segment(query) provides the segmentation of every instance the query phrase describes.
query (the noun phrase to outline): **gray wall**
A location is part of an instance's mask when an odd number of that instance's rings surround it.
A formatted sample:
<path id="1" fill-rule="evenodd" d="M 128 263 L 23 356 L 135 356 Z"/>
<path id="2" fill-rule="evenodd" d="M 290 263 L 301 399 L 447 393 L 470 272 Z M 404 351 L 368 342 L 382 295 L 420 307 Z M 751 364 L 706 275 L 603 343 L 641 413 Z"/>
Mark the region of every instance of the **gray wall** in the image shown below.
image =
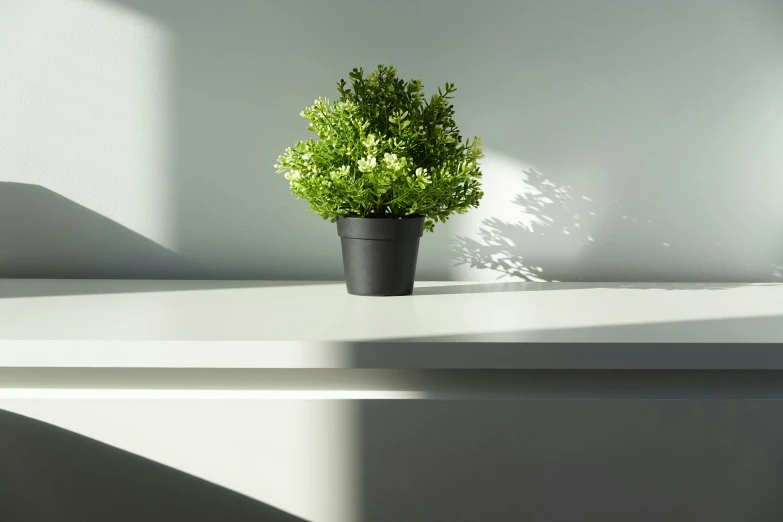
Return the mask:
<path id="1" fill-rule="evenodd" d="M 184 277 L 330 279 L 343 277 L 335 226 L 306 211 L 271 168 L 282 149 L 308 134 L 298 112 L 319 95 L 335 96 L 334 82 L 355 66 L 394 63 L 404 77 L 422 78 L 428 91 L 448 80 L 457 84 L 457 120 L 466 135 L 481 135 L 486 145 L 483 207 L 440 227 L 422 242 L 418 274 L 421 279 L 482 279 L 678 281 L 780 281 L 783 264 L 783 56 L 783 2 L 716 0 L 463 1 L 324 1 L 316 2 L 141 0 L 2 0 L 0 4 L 0 98 L 0 181 L 30 184 L 41 188 L 20 192 L 33 195 L 49 190 L 111 224 L 69 230 L 78 239 L 92 229 L 122 228 L 126 233 L 101 236 L 101 249 L 128 249 L 123 241 L 140 236 L 178 256 Z M 140 276 L 137 261 L 93 256 L 86 249 L 47 250 L 48 265 L 37 263 L 34 271 L 19 269 L 45 238 L 63 228 L 62 209 L 45 208 L 56 197 L 29 198 L 19 216 L 3 217 L 10 224 L 36 214 L 45 233 L 31 234 L 7 224 L 1 234 L 16 238 L 0 257 L 0 275 Z M 170 276 L 177 265 L 167 258 L 160 271 L 148 263 L 142 277 Z M 69 271 L 58 270 L 59 259 L 69 258 Z"/>

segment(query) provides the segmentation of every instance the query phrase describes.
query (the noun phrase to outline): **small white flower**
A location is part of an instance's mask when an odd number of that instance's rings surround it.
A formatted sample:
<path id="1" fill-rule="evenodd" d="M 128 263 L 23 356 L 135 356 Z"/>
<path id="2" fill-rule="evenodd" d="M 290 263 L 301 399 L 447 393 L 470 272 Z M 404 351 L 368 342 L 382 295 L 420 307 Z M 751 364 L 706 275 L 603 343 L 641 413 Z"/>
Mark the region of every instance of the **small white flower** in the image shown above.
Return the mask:
<path id="1" fill-rule="evenodd" d="M 376 158 L 371 156 L 366 157 L 358 160 L 358 167 L 361 172 L 366 172 L 372 169 L 377 166 Z"/>
<path id="2" fill-rule="evenodd" d="M 415 174 L 417 177 L 426 176 L 427 172 L 426 168 L 424 168 L 424 169 L 420 167 L 416 169 Z"/>
<path id="3" fill-rule="evenodd" d="M 377 138 L 374 134 L 370 134 L 363 140 L 363 144 L 367 149 L 372 148 L 376 146 L 379 142 Z"/>
<path id="4" fill-rule="evenodd" d="M 295 184 L 298 184 L 298 180 L 300 179 L 301 175 L 301 173 L 297 171 L 291 171 L 287 173 L 286 172 L 285 177 L 288 181 L 289 180 L 291 188 L 292 186 L 293 188 Z"/>
<path id="5" fill-rule="evenodd" d="M 395 171 L 401 170 L 402 164 L 399 159 L 396 154 L 390 153 L 384 153 L 384 162 L 387 166 Z"/>

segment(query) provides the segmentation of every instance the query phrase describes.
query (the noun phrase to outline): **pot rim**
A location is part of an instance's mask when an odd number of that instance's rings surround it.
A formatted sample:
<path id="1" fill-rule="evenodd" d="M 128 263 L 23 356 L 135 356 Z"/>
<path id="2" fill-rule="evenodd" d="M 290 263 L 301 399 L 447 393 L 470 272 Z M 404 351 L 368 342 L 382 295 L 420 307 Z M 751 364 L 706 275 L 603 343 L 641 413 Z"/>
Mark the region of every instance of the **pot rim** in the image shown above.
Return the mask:
<path id="1" fill-rule="evenodd" d="M 418 214 L 410 214 L 412 215 L 400 216 L 338 216 L 337 219 L 340 220 L 366 220 L 364 219 L 373 220 L 392 220 L 415 219 L 424 219 L 426 216 Z"/>
<path id="2" fill-rule="evenodd" d="M 346 239 L 387 240 L 398 240 L 419 238 L 423 237 L 425 216 L 412 215 L 398 218 L 380 218 L 346 217 L 337 220 L 337 232 L 340 237 Z"/>

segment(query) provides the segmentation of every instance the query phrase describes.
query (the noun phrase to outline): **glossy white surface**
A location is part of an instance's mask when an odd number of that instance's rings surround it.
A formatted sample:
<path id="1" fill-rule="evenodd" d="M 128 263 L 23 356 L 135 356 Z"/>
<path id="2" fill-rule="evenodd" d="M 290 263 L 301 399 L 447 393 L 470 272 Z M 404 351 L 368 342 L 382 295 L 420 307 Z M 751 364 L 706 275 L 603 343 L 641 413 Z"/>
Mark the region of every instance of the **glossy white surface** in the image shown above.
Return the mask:
<path id="1" fill-rule="evenodd" d="M 470 283 L 419 282 L 412 297 L 363 297 L 347 295 L 343 283 L 293 282 L 0 280 L 0 366 L 306 367 L 348 366 L 356 348 L 370 341 L 394 341 L 424 343 L 447 350 L 439 341 L 542 343 L 547 342 L 689 342 L 716 343 L 727 342 L 783 342 L 783 284 Z"/>
<path id="2" fill-rule="evenodd" d="M 365 297 L 348 295 L 342 283 L 230 282 L 225 289 L 222 282 L 151 281 L 85 281 L 67 280 L 47 281 L 0 280 L 0 335 L 1 339 L 193 341 L 356 341 L 530 330 L 759 317 L 783 314 L 783 285 L 650 285 L 546 283 L 417 283 L 415 295 L 398 297 Z M 24 288 L 34 285 L 38 297 L 24 297 Z"/>

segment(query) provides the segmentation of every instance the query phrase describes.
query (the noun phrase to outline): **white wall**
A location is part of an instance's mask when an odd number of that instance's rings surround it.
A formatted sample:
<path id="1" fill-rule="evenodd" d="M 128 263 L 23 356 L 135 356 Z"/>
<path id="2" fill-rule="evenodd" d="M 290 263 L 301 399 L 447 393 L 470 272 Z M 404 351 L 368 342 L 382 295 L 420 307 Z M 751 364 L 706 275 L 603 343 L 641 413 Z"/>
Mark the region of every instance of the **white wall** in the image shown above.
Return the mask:
<path id="1" fill-rule="evenodd" d="M 457 83 L 457 120 L 465 134 L 482 136 L 487 150 L 483 207 L 444 226 L 422 240 L 418 274 L 420 278 L 493 279 L 503 276 L 543 280 L 675 280 L 780 281 L 783 264 L 783 146 L 783 4 L 775 0 L 740 2 L 730 0 L 450 1 L 241 2 L 125 0 L 1 0 L 0 5 L 0 68 L 0 115 L 0 180 L 40 184 L 170 249 L 205 277 L 246 278 L 340 279 L 343 275 L 335 226 L 306 211 L 271 168 L 283 148 L 308 135 L 298 112 L 318 95 L 335 95 L 334 83 L 356 65 L 395 64 L 403 76 L 422 78 L 429 91 L 446 81 Z"/>
<path id="2" fill-rule="evenodd" d="M 0 181 L 40 185 L 156 241 L 171 247 L 173 241 L 170 203 L 171 167 L 171 32 L 161 22 L 138 11 L 99 1 L 85 0 L 42 1 L 1 0 L 0 8 Z"/>

